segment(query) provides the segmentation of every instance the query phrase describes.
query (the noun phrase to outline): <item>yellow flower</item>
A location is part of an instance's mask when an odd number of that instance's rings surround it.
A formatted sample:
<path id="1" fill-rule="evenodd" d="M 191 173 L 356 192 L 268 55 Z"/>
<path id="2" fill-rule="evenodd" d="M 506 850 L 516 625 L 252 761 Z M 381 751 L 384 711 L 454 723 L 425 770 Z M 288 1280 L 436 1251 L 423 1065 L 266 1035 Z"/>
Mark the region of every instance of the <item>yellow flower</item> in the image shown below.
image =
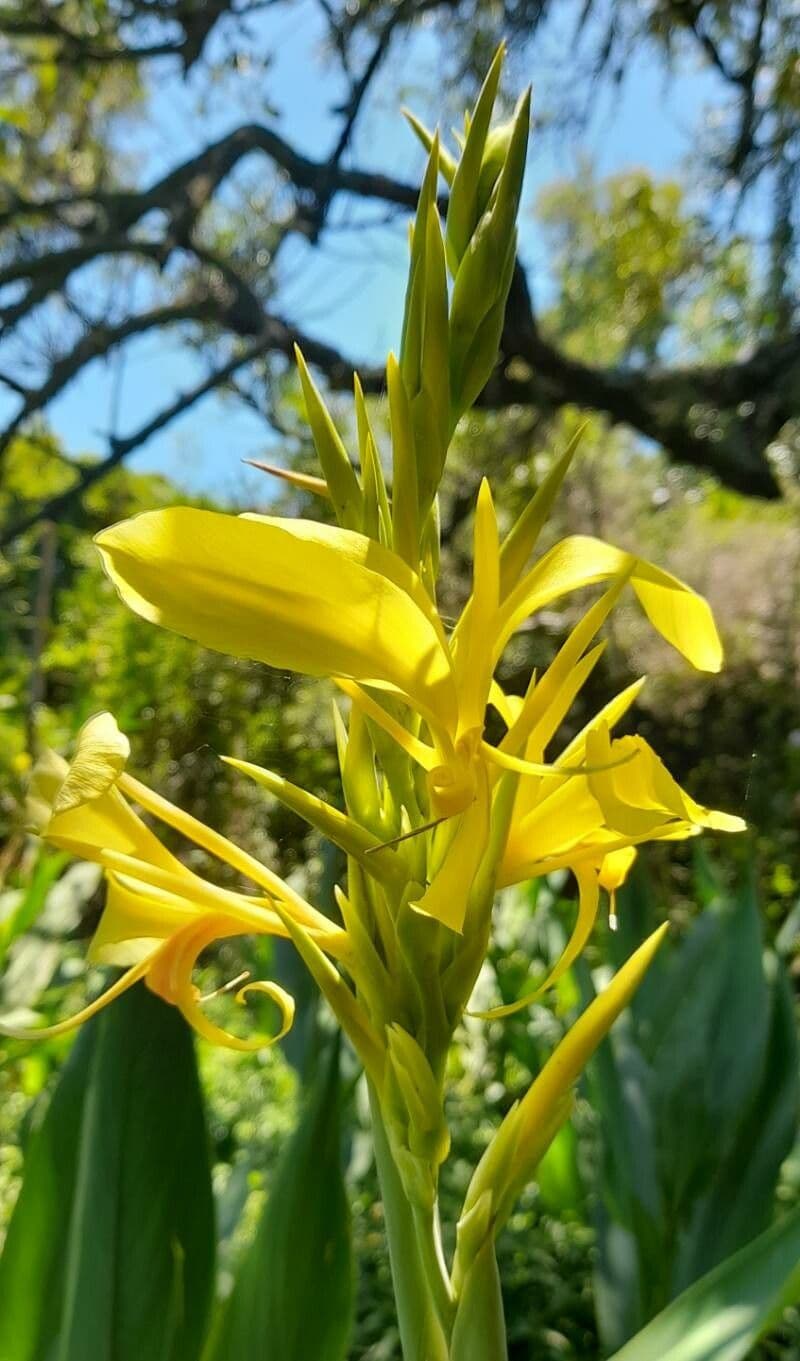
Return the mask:
<path id="1" fill-rule="evenodd" d="M 34 767 L 28 803 L 30 824 L 47 842 L 103 866 L 107 888 L 106 906 L 88 954 L 92 963 L 122 966 L 127 970 L 103 994 L 73 1017 L 46 1028 L 28 1031 L 3 1026 L 3 1032 L 20 1038 L 60 1034 L 80 1024 L 141 978 L 166 1000 L 177 1005 L 197 1031 L 215 1042 L 242 1049 L 256 1048 L 282 1037 L 292 1025 L 294 1002 L 276 983 L 247 981 L 234 995 L 241 1003 L 252 990 L 266 995 L 277 1005 L 281 1017 L 278 1033 L 270 1038 L 243 1039 L 222 1030 L 204 1015 L 198 989 L 192 984 L 192 971 L 200 952 L 217 939 L 250 933 L 288 936 L 285 920 L 276 909 L 298 921 L 322 947 L 337 957 L 345 953 L 346 936 L 265 866 L 125 773 L 130 746 L 111 715 L 104 712 L 87 721 L 79 735 L 71 764 L 49 751 Z M 264 893 L 249 895 L 217 887 L 188 869 L 168 851 L 130 805 L 129 799 L 253 881 Z"/>
<path id="2" fill-rule="evenodd" d="M 497 786 L 503 772 L 519 776 L 518 801 L 502 863 L 500 883 L 542 872 L 541 864 L 600 862 L 605 852 L 652 837 L 686 834 L 701 824 L 734 831 L 740 820 L 707 817 L 673 785 L 646 744 L 603 740 L 599 728 L 568 748 L 555 763 L 545 763 L 542 755 L 601 650 L 586 651 L 625 586 L 630 584 L 654 627 L 697 668 L 718 671 L 723 653 L 708 604 L 677 578 L 632 555 L 591 537 L 573 536 L 557 544 L 525 571 L 541 517 L 526 513 L 501 547 L 490 489 L 484 480 L 476 507 L 473 593 L 450 637 L 420 576 L 392 550 L 351 529 L 269 517 L 240 517 L 184 508 L 147 513 L 102 532 L 97 539 L 107 570 L 125 602 L 143 616 L 218 650 L 335 681 L 370 722 L 379 726 L 426 775 L 427 805 L 415 822 L 407 808 L 394 840 L 402 857 L 402 839 L 415 831 L 428 839 L 425 873 L 412 905 L 458 931 L 462 928 L 471 886 L 487 851 Z M 493 676 L 507 642 L 527 618 L 570 592 L 604 582 L 609 587 L 573 632 L 552 665 L 519 702 L 503 696 Z M 487 704 L 498 706 L 509 730 L 496 747 L 484 740 Z M 624 697 L 608 721 L 627 707 Z"/>

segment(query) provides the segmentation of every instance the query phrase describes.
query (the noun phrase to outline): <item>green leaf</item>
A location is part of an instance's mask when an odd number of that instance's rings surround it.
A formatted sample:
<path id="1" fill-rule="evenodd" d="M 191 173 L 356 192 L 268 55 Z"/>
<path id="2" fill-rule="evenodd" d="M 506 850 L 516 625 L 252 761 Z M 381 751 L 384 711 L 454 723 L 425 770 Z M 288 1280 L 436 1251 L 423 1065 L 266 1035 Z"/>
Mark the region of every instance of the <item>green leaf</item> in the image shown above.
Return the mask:
<path id="1" fill-rule="evenodd" d="M 768 953 L 765 959 L 769 992 L 769 1032 L 759 1083 L 754 1083 L 743 1106 L 729 1149 L 720 1149 L 720 1164 L 706 1192 L 697 1205 L 683 1243 L 680 1264 L 684 1278 L 678 1280 L 678 1289 L 754 1237 L 770 1223 L 780 1168 L 795 1143 L 798 1118 L 798 1046 L 792 994 L 786 974 L 776 957 Z"/>
<path id="2" fill-rule="evenodd" d="M 94 1050 L 96 1028 L 89 1024 L 81 1032 L 62 1072 L 42 1120 L 40 1106 L 25 1154 L 24 1178 L 0 1260 L 0 1355 L 7 1361 L 35 1361 L 52 1355 L 51 1349 L 57 1339 L 63 1303 L 65 1264 L 62 1253 L 68 1234 L 85 1089 Z"/>
<path id="3" fill-rule="evenodd" d="M 451 271 L 455 276 L 477 224 L 480 212 L 478 202 L 481 167 L 504 60 L 505 50 L 502 44 L 498 47 L 484 82 L 470 121 L 468 134 L 453 178 L 447 216 L 447 250 Z"/>
<path id="4" fill-rule="evenodd" d="M 348 1200 L 342 1173 L 340 1139 L 339 1046 L 336 1042 L 323 1061 L 305 1111 L 278 1164 L 256 1237 L 242 1264 L 230 1299 L 212 1336 L 204 1361 L 329 1361 L 342 1361 L 347 1353 L 353 1313 L 353 1277 Z"/>
<path id="5" fill-rule="evenodd" d="M 777 1322 L 783 1309 L 800 1298 L 800 1208 L 796 1209 L 684 1292 L 616 1354 L 610 1361 L 719 1361 L 744 1361 L 760 1337 Z"/>
<path id="6" fill-rule="evenodd" d="M 763 958 L 759 908 L 751 883 L 729 898 L 706 865 L 698 861 L 692 890 L 707 906 L 680 943 L 662 954 L 611 1042 L 598 1053 L 588 1074 L 590 1095 L 603 1128 L 603 1169 L 599 1202 L 596 1301 L 601 1336 L 609 1349 L 617 1348 L 692 1283 L 762 1232 L 772 1220 L 778 1172 L 795 1139 L 798 1105 L 797 1043 L 788 981 L 779 960 L 770 952 Z M 644 875 L 638 874 L 623 899 L 620 936 L 647 929 L 654 910 Z M 582 972 L 583 989 L 591 996 L 590 979 Z M 612 949 L 623 950 L 627 942 L 613 939 Z"/>
<path id="7" fill-rule="evenodd" d="M 295 354 L 310 427 L 318 457 L 328 486 L 339 523 L 348 528 L 361 530 L 363 515 L 363 497 L 356 473 L 330 414 L 318 389 L 312 378 L 299 346 L 295 346 Z"/>
<path id="8" fill-rule="evenodd" d="M 180 1015 L 140 985 L 123 996 L 80 1034 L 41 1123 L 31 1137 L 25 1163 L 25 1176 L 0 1263 L 0 1356 L 6 1361 L 190 1361 L 199 1356 L 213 1283 L 214 1253 L 213 1211 L 204 1118 L 191 1037 Z"/>

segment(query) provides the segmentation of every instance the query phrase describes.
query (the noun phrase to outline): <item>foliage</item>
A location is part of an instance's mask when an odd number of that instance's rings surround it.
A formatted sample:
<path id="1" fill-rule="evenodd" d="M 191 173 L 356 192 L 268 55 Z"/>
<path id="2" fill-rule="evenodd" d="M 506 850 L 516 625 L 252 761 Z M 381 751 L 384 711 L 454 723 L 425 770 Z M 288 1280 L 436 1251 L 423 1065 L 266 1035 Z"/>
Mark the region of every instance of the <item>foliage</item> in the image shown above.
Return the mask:
<path id="1" fill-rule="evenodd" d="M 191 1361 L 199 1356 L 213 1287 L 213 1217 L 202 1105 L 187 1032 L 176 1015 L 140 988 L 120 1008 L 79 1037 L 41 1124 L 30 1137 L 25 1179 L 0 1261 L 0 1285 L 5 1303 L 0 1324 L 0 1353 L 10 1361 L 36 1361 L 52 1352 L 62 1361 L 105 1361 L 109 1357 L 163 1356 L 166 1361 Z"/>
<path id="2" fill-rule="evenodd" d="M 311 1354 L 323 1361 L 344 1361 L 352 1327 L 353 1268 L 351 1258 L 350 1212 L 342 1173 L 339 1074 L 339 1039 L 329 1043 L 293 1137 L 287 1142 L 273 1176 L 270 1194 L 254 1238 L 239 1267 L 233 1289 L 212 1330 L 205 1354 L 206 1361 L 222 1361 L 234 1354 L 244 1361 L 266 1361 L 271 1356 L 300 1361 Z"/>
<path id="3" fill-rule="evenodd" d="M 720 244 L 711 225 L 688 212 L 683 188 L 677 181 L 655 180 L 644 171 L 632 171 L 597 182 L 588 167 L 579 181 L 566 181 L 542 192 L 537 214 L 554 242 L 553 272 L 558 292 L 552 321 L 570 352 L 595 363 L 603 359 L 643 366 L 677 353 L 684 361 L 694 352 L 709 362 L 732 357 L 753 333 L 754 318 L 750 315 L 753 293 L 751 247 L 742 236 Z"/>
<path id="4" fill-rule="evenodd" d="M 163 792 L 191 800 L 194 807 L 230 829 L 245 815 L 254 836 L 266 845 L 253 813 L 256 800 L 225 776 L 217 755 L 281 749 L 311 786 L 325 786 L 332 768 L 330 757 L 300 736 L 319 729 L 324 742 L 330 731 L 326 718 L 319 724 L 302 689 L 251 664 L 212 657 L 182 639 L 167 640 L 123 609 L 89 539 L 91 533 L 124 516 L 176 501 L 178 491 L 163 478 L 120 471 L 90 493 L 83 516 L 58 525 L 51 577 L 41 598 L 43 548 L 41 536 L 32 534 L 19 541 L 4 563 L 4 608 L 0 621 L 0 738 L 1 832 L 8 836 L 14 824 L 32 748 L 44 742 L 61 747 L 86 718 L 104 707 L 117 711 L 136 738 L 143 762 L 156 772 Z M 0 499 L 0 524 L 48 487 L 59 487 L 69 475 L 53 443 L 43 447 L 20 440 L 12 449 Z M 293 821 L 273 819 L 273 830 L 291 867 L 298 851 L 297 829 Z"/>
<path id="5" fill-rule="evenodd" d="M 402 82 L 441 106 L 442 84 L 425 79 L 430 43 L 451 79 L 445 83 L 456 109 L 500 36 L 510 36 L 518 77 L 536 77 L 540 140 L 576 144 L 589 124 L 596 143 L 625 109 L 613 96 L 643 71 L 649 87 L 674 87 L 677 116 L 692 120 L 693 153 L 677 184 L 654 185 L 634 169 L 616 180 L 582 216 L 583 234 L 566 302 L 579 301 L 578 276 L 593 261 L 590 295 L 621 286 L 608 264 L 628 269 L 621 329 L 630 337 L 629 354 L 603 348 L 584 326 L 561 332 L 541 323 L 519 271 L 504 339 L 505 358 L 481 400 L 506 413 L 521 405 L 541 416 L 574 404 L 625 422 L 679 463 L 711 469 L 728 484 L 760 496 L 779 494 L 769 447 L 777 438 L 796 441 L 798 84 L 793 0 L 675 3 L 671 0 L 506 0 L 405 0 L 338 1 L 310 14 L 294 0 L 265 8 L 258 0 L 222 0 L 212 7 L 159 1 L 115 5 L 11 0 L 0 13 L 5 84 L 0 231 L 0 320 L 4 321 L 1 453 L 15 433 L 35 431 L 71 382 L 88 372 L 99 389 L 98 359 L 133 355 L 142 336 L 179 346 L 192 382 L 154 395 L 153 410 L 101 436 L 102 464 L 78 469 L 80 491 L 211 393 L 262 417 L 266 435 L 284 429 L 279 405 L 292 343 L 298 340 L 338 390 L 348 385 L 352 356 L 307 331 L 297 296 L 316 290 L 315 275 L 338 268 L 332 234 L 353 228 L 367 242 L 394 245 L 370 213 L 375 200 L 391 215 L 414 208 L 414 190 L 403 177 L 377 173 L 367 152 L 380 107 Z M 306 76 L 314 61 L 329 104 L 311 149 L 280 124 L 288 60 Z M 689 294 L 697 333 L 683 351 L 658 349 L 674 298 Z M 558 217 L 592 173 L 582 164 L 554 207 Z M 675 212 L 686 185 L 692 187 L 692 231 L 684 233 Z M 185 109 L 186 130 L 161 140 L 164 116 Z M 698 429 L 697 406 L 719 414 L 713 440 Z M 544 272 L 546 288 L 564 281 L 559 248 Z M 11 529 L 55 507 L 44 495 Z M 284 41 L 283 14 L 302 43 L 302 55 Z M 366 389 L 380 392 L 380 370 L 364 371 Z M 608 219 L 616 219 L 620 241 L 608 238 Z M 123 357 L 112 368 L 125 385 Z M 405 39 L 407 60 L 393 60 Z"/>
<path id="6" fill-rule="evenodd" d="M 589 1077 L 591 1097 L 601 1125 L 603 1167 L 597 1213 L 599 1254 L 595 1287 L 600 1331 L 609 1350 L 617 1348 L 680 1292 L 768 1227 L 774 1215 L 777 1176 L 796 1139 L 800 1098 L 795 1014 L 787 976 L 774 952 L 763 958 L 759 906 L 750 883 L 730 895 L 701 859 L 692 883 L 704 910 L 678 944 L 660 958 L 628 1019 L 593 1062 Z M 616 959 L 657 914 L 645 881 L 640 877 L 621 901 L 623 929 L 608 953 Z"/>

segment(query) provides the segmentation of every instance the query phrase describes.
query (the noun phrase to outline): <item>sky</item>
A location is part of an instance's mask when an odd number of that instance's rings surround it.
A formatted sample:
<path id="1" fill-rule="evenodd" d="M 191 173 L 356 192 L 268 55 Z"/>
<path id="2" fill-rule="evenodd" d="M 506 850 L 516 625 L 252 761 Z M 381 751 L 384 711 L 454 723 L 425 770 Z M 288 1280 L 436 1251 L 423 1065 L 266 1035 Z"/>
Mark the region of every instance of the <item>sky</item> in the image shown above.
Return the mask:
<path id="1" fill-rule="evenodd" d="M 328 152 L 336 124 L 330 112 L 344 91 L 322 56 L 320 9 L 312 0 L 301 0 L 290 8 L 268 8 L 259 19 L 258 46 L 278 53 L 267 73 L 251 68 L 212 87 L 156 66 L 143 125 L 125 130 L 120 149 L 136 163 L 144 183 L 248 118 L 268 118 L 297 148 L 318 159 Z M 630 68 L 620 88 L 600 99 L 579 139 L 532 135 L 520 229 L 520 251 L 538 304 L 548 297 L 547 252 L 536 223 L 533 206 L 542 187 L 591 163 L 598 176 L 640 166 L 660 177 L 682 173 L 695 130 L 711 91 L 711 77 L 698 69 L 668 88 L 655 61 L 642 60 Z M 380 360 L 398 343 L 407 257 L 405 221 L 369 228 L 381 209 L 340 199 L 321 247 L 313 250 L 297 243 L 282 258 L 283 283 L 275 308 L 316 338 L 331 343 L 358 362 Z M 182 389 L 195 384 L 202 371 L 175 337 L 152 335 L 86 370 L 48 410 L 52 427 L 70 454 L 103 453 L 113 410 L 116 432 L 124 436 Z M 262 419 L 239 403 L 210 396 L 129 458 L 131 468 L 164 472 L 189 490 L 246 500 L 250 488 L 263 490 L 263 476 L 244 468 L 241 459 L 270 456 L 270 438 Z M 349 162 L 365 169 L 382 169 L 409 180 L 418 180 L 424 156 L 398 111 L 404 102 L 430 122 L 441 113 L 432 100 L 449 95 L 441 89 L 438 35 L 425 28 L 397 46 L 387 74 L 363 114 Z M 553 72 L 552 56 L 564 35 L 544 33 L 541 59 L 525 60 L 525 71 L 533 74 L 535 108 L 538 78 L 545 87 Z M 362 226 L 346 225 L 355 214 Z"/>

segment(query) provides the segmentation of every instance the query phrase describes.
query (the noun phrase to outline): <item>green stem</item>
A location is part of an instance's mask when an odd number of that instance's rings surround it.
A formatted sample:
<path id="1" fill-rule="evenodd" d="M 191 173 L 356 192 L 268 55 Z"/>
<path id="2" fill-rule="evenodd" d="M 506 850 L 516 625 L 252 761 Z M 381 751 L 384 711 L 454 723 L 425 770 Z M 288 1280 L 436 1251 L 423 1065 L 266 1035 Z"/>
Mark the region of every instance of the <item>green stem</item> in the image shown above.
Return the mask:
<path id="1" fill-rule="evenodd" d="M 429 1213 L 419 1207 L 413 1206 L 412 1211 L 421 1264 L 440 1318 L 449 1332 L 455 1313 L 455 1303 L 443 1252 L 438 1211 L 435 1206 Z"/>
<path id="2" fill-rule="evenodd" d="M 431 1256 L 430 1245 L 421 1252 L 421 1239 L 427 1242 L 427 1233 L 421 1233 L 392 1156 L 376 1093 L 370 1085 L 370 1100 L 377 1169 L 382 1195 L 399 1327 L 404 1361 L 450 1361 L 449 1328 L 440 1313 L 442 1290 L 440 1264 L 435 1250 Z"/>
<path id="3" fill-rule="evenodd" d="M 466 1275 L 460 1295 L 451 1342 L 450 1361 L 508 1361 L 507 1343 L 500 1282 L 493 1237 L 488 1237 L 474 1259 Z"/>

